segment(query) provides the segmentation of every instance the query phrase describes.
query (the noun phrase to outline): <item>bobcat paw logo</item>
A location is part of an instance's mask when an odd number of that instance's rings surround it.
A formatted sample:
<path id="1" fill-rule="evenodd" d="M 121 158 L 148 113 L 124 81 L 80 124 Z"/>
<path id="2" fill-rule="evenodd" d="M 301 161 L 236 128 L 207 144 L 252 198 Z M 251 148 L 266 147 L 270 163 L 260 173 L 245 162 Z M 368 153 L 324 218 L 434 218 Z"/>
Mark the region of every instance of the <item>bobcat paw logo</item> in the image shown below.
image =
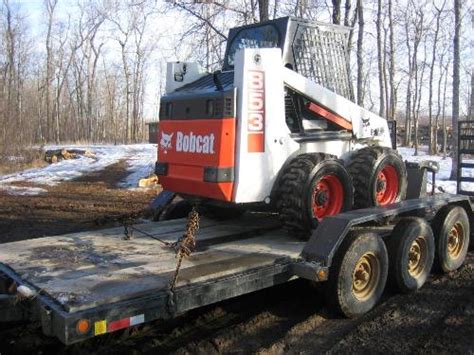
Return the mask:
<path id="1" fill-rule="evenodd" d="M 160 146 L 166 155 L 167 154 L 167 150 L 171 150 L 172 148 L 171 140 L 173 136 L 174 133 L 170 134 L 167 134 L 163 132 L 161 134 Z"/>

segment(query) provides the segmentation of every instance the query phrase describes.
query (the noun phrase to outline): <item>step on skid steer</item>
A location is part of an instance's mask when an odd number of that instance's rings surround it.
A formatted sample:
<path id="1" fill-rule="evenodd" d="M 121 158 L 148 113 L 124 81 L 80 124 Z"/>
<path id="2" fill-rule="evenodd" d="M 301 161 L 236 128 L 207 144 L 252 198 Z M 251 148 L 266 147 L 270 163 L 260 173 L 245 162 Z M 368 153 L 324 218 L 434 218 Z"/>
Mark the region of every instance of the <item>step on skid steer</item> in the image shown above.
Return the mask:
<path id="1" fill-rule="evenodd" d="M 288 17 L 257 24 L 230 29 L 223 70 L 208 74 L 195 63 L 168 63 L 167 72 L 166 93 L 161 99 L 158 144 L 158 159 L 155 170 L 163 187 L 187 199 L 205 206 L 214 213 L 231 215 L 249 208 L 267 208 L 277 211 L 285 228 L 296 237 L 306 238 L 324 217 L 356 208 L 386 205 L 403 200 L 406 196 L 407 178 L 406 168 L 401 158 L 392 147 L 387 121 L 354 103 L 349 74 L 349 54 L 347 50 L 348 28 Z"/>

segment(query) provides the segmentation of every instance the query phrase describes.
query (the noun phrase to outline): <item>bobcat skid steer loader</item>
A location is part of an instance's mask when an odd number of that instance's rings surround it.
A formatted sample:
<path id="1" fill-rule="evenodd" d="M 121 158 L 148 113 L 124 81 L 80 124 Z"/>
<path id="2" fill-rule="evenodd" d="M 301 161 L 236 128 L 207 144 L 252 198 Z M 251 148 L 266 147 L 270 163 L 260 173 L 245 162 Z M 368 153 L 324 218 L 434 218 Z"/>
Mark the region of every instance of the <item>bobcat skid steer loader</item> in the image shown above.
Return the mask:
<path id="1" fill-rule="evenodd" d="M 296 237 L 307 238 L 323 217 L 356 208 L 385 205 L 405 199 L 407 180 L 406 168 L 401 158 L 391 147 L 391 138 L 386 120 L 354 103 L 348 70 L 347 28 L 288 17 L 257 24 L 230 29 L 223 70 L 208 74 L 195 63 L 168 63 L 167 72 L 166 93 L 161 99 L 156 172 L 164 189 L 172 191 L 221 212 L 266 206 L 278 212 L 285 228 Z"/>

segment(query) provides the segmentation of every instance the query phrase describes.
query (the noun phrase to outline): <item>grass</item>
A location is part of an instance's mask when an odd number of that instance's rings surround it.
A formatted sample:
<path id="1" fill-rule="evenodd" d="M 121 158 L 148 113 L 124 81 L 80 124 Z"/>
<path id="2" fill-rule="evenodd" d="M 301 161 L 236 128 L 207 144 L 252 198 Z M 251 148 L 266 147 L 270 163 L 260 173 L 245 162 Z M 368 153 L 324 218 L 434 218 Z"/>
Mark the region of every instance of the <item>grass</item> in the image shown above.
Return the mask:
<path id="1" fill-rule="evenodd" d="M 26 169 L 42 167 L 48 165 L 45 161 L 44 157 L 44 153 L 42 148 L 27 148 L 11 150 L 4 147 L 0 147 L 0 175 L 4 175 L 24 170 Z"/>

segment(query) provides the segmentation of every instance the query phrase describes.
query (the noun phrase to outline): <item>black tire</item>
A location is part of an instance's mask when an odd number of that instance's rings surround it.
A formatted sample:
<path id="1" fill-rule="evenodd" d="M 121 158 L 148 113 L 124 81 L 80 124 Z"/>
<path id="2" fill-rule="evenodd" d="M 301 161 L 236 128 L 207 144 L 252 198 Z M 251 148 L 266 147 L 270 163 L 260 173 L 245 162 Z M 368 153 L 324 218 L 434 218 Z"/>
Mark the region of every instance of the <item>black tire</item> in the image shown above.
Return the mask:
<path id="1" fill-rule="evenodd" d="M 187 217 L 192 208 L 191 204 L 186 200 L 179 200 L 181 201 L 174 202 L 167 206 L 164 211 L 160 214 L 159 219 L 161 221 L 185 218 Z"/>
<path id="2" fill-rule="evenodd" d="M 378 302 L 384 290 L 386 284 L 389 265 L 388 256 L 385 244 L 381 238 L 375 233 L 366 233 L 349 235 L 344 241 L 337 252 L 330 269 L 326 292 L 327 302 L 332 309 L 350 318 L 361 315 L 371 310 Z M 368 279 L 365 285 L 365 281 L 361 281 L 366 275 Z M 368 270 L 373 270 L 373 273 L 363 273 Z"/>
<path id="3" fill-rule="evenodd" d="M 421 288 L 426 281 L 430 273 L 433 264 L 435 249 L 435 243 L 433 233 L 431 227 L 425 220 L 415 217 L 401 219 L 393 230 L 391 235 L 386 241 L 389 258 L 389 274 L 388 278 L 390 285 L 404 293 L 413 292 Z"/>
<path id="4" fill-rule="evenodd" d="M 354 152 L 347 164 L 347 169 L 352 178 L 354 186 L 354 209 L 373 207 L 398 202 L 404 200 L 406 196 L 407 184 L 407 173 L 405 165 L 400 155 L 392 149 L 384 147 L 367 147 Z M 393 167 L 393 175 L 396 175 L 398 186 L 394 186 L 393 193 L 389 193 L 389 184 L 385 181 L 381 180 L 381 173 L 385 169 L 392 171 Z M 381 200 L 380 202 L 377 197 L 378 192 L 383 195 L 383 191 L 387 191 L 387 196 L 380 196 Z"/>
<path id="5" fill-rule="evenodd" d="M 464 208 L 457 206 L 447 206 L 440 210 L 435 217 L 433 224 L 433 230 L 435 238 L 435 267 L 437 271 L 450 272 L 458 269 L 463 263 L 466 257 L 469 245 L 470 233 L 470 228 L 469 219 Z"/>
<path id="6" fill-rule="evenodd" d="M 337 204 L 330 207 L 331 201 L 327 200 L 330 195 L 329 191 L 322 199 L 327 198 L 321 203 L 324 208 L 332 208 L 327 210 L 331 214 L 347 211 L 352 208 L 353 200 L 353 191 L 351 178 L 341 162 L 334 157 L 329 155 L 318 153 L 313 154 L 303 154 L 293 159 L 284 169 L 280 178 L 277 193 L 276 204 L 283 226 L 288 232 L 291 235 L 304 240 L 308 239 L 313 229 L 317 227 L 319 221 L 314 211 L 316 207 L 313 203 L 317 191 L 316 186 L 329 177 L 337 187 L 342 194 L 337 193 Z"/>

